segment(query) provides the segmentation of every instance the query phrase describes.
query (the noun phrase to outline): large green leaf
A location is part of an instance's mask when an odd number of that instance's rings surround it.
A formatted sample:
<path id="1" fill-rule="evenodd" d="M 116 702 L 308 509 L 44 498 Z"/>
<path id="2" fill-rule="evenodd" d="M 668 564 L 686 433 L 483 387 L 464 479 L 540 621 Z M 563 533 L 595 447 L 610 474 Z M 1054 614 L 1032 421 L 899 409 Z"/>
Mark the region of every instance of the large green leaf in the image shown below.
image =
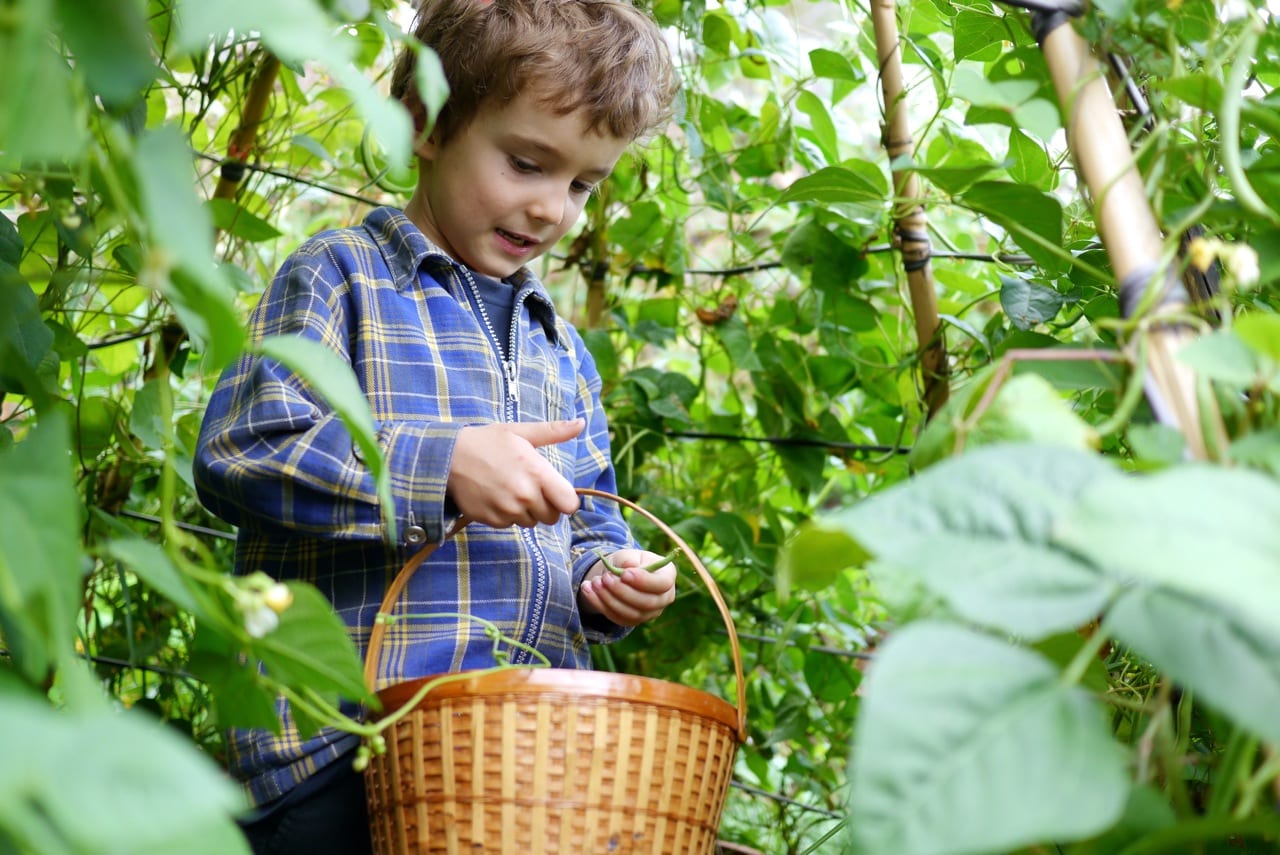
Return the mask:
<path id="1" fill-rule="evenodd" d="M 153 282 L 171 303 L 188 331 L 207 352 L 213 368 L 224 366 L 241 352 L 246 339 L 241 316 L 233 301 L 231 289 L 214 268 L 213 223 L 208 210 L 199 203 L 193 187 L 193 164 L 189 146 L 177 127 L 166 126 L 146 134 L 139 139 L 132 163 L 135 168 L 142 210 L 152 239 L 161 251 L 158 255 L 168 276 Z"/>
<path id="2" fill-rule="evenodd" d="M 855 162 L 847 165 L 825 167 L 792 183 L 779 198 L 779 202 L 817 202 L 847 206 L 853 215 L 867 217 L 880 215 L 887 208 L 889 191 L 888 184 L 882 172 L 869 164 Z"/>
<path id="3" fill-rule="evenodd" d="M 19 281 L 10 282 L 0 281 L 0 304 L 6 307 L 0 315 L 0 392 L 26 392 L 26 378 L 34 377 L 54 343 L 54 333 L 43 323 L 35 295 L 26 283 Z M 21 365 L 21 372 L 15 371 Z"/>
<path id="4" fill-rule="evenodd" d="M 1096 616 L 1117 585 L 1094 568 L 1049 542 L 1056 522 L 1086 488 L 1118 478 L 1117 472 L 1097 455 L 1046 445 L 1011 444 L 989 446 L 939 463 L 907 482 L 890 488 L 846 510 L 820 519 L 817 526 L 847 533 L 858 547 L 882 562 L 913 574 L 964 618 L 1032 639 L 1075 627 Z"/>
<path id="5" fill-rule="evenodd" d="M 92 0 L 57 0 L 56 5 L 62 35 L 74 54 L 77 68 L 82 71 L 88 86 L 110 106 L 129 100 L 155 77 L 157 68 L 152 58 L 143 8 L 146 4 L 137 0 L 128 0 L 108 4 Z"/>
<path id="6" fill-rule="evenodd" d="M 1083 690 L 1063 683 L 1056 669 L 1038 654 L 962 628 L 936 623 L 916 623 L 895 632 L 881 648 L 865 682 L 851 765 L 849 813 L 853 851 L 862 855 L 939 855 L 1004 852 L 1037 842 L 1079 840 L 1104 831 L 1122 815 L 1129 789 L 1124 753 L 1111 738 L 1103 712 Z"/>
<path id="7" fill-rule="evenodd" d="M 82 568 L 79 546 L 80 501 L 75 488 L 71 464 L 68 421 L 59 410 L 44 415 L 27 438 L 0 451 L 0 626 L 15 663 L 26 676 L 39 682 L 45 676 L 45 670 L 71 650 L 75 618 L 81 592 Z"/>
<path id="8" fill-rule="evenodd" d="M 0 850 L 24 852 L 125 853 L 246 853 L 247 845 L 230 817 L 243 806 L 236 790 L 212 762 L 172 730 L 138 713 L 121 714 L 102 705 L 85 714 L 60 713 L 41 702 L 17 694 L 0 680 L 0 822 Z"/>
<path id="9" fill-rule="evenodd" d="M 5 4 L 6 24 L 0 27 L 0 79 L 6 81 L 0 92 L 0 172 L 14 169 L 25 160 L 54 163 L 63 158 L 73 158 L 81 152 L 89 134 L 78 121 L 75 89 L 68 64 L 54 50 L 48 35 L 54 28 L 52 0 L 31 0 L 20 5 Z"/>
<path id="10" fill-rule="evenodd" d="M 1019 245 L 1046 270 L 1056 272 L 1066 266 L 1062 248 L 1062 206 L 1055 198 L 1032 187 L 1006 182 L 985 181 L 975 184 L 963 193 L 960 199 L 962 204 L 987 217 L 1009 233 Z"/>
<path id="11" fill-rule="evenodd" d="M 1054 531 L 1054 541 L 1089 559 L 1119 582 L 1161 587 L 1201 600 L 1210 608 L 1224 607 L 1261 626 L 1273 626 L 1280 611 L 1280 525 L 1280 483 L 1255 472 L 1192 464 L 1149 475 L 1103 480 L 1083 495 L 1076 507 L 1063 517 Z"/>
<path id="12" fill-rule="evenodd" d="M 1280 635 L 1274 620 L 1261 624 L 1243 617 L 1238 610 L 1207 604 L 1194 595 L 1168 588 L 1143 586 L 1125 594 L 1108 612 L 1104 629 L 1129 646 L 1183 686 L 1272 745 L 1280 742 L 1280 673 Z"/>
<path id="13" fill-rule="evenodd" d="M 305 380 L 337 413 L 363 454 L 363 458 L 375 480 L 389 539 L 394 541 L 396 537 L 396 523 L 390 477 L 382 451 L 377 441 L 376 429 L 367 400 L 360 388 L 351 367 L 332 351 L 316 342 L 295 336 L 273 336 L 265 339 L 257 346 L 260 352 L 282 363 Z"/>
<path id="14" fill-rule="evenodd" d="M 1001 276 L 1000 302 L 1011 323 L 1019 330 L 1028 330 L 1037 325 L 1053 319 L 1065 304 L 1066 298 L 1056 290 L 1019 277 Z"/>
<path id="15" fill-rule="evenodd" d="M 350 700 L 363 701 L 369 697 L 363 678 L 363 666 L 342 620 L 335 614 L 329 601 L 312 586 L 290 582 L 289 587 L 293 594 L 292 604 L 281 614 L 277 628 L 251 643 L 250 649 L 263 663 L 270 677 L 291 686 L 311 689 L 322 694 L 337 693 Z"/>

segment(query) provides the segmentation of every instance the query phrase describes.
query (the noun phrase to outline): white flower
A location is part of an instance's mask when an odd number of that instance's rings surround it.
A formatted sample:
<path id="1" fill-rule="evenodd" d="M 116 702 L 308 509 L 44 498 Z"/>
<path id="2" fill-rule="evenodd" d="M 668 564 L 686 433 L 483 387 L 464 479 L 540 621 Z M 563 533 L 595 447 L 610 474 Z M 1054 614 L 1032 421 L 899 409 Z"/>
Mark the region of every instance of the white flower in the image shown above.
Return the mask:
<path id="1" fill-rule="evenodd" d="M 264 600 L 266 605 L 277 614 L 283 613 L 293 602 L 294 595 L 290 588 L 282 583 L 274 583 L 264 592 Z"/>
<path id="2" fill-rule="evenodd" d="M 279 624 L 279 616 L 273 609 L 264 603 L 258 607 L 244 612 L 245 628 L 249 635 L 254 638 L 262 638 L 277 628 Z"/>
<path id="3" fill-rule="evenodd" d="M 1260 276 L 1260 265 L 1257 253 L 1250 246 L 1242 244 L 1229 245 L 1228 251 L 1221 254 L 1224 265 L 1239 286 L 1246 288 L 1256 284 Z"/>

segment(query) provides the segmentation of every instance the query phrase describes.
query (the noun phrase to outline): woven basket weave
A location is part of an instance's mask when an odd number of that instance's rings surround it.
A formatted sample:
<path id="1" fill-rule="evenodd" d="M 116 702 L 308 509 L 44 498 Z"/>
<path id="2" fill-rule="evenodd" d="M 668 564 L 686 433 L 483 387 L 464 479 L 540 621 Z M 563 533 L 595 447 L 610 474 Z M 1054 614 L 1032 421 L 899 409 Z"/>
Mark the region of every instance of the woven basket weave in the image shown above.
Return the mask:
<path id="1" fill-rule="evenodd" d="M 422 853 L 502 853 L 506 855 L 560 855 L 564 853 L 651 853 L 655 855 L 709 855 L 713 852 L 738 744 L 745 739 L 745 689 L 739 644 L 732 618 L 715 582 L 687 544 L 661 520 L 631 502 L 603 491 L 580 489 L 579 494 L 613 500 L 648 518 L 682 551 L 710 592 L 728 629 L 736 680 L 737 707 L 710 694 L 674 683 L 637 676 L 571 669 L 517 668 L 465 675 L 435 686 L 414 708 L 386 731 L 387 753 L 372 758 L 366 779 L 372 838 L 376 855 L 418 855 Z M 402 708 L 430 678 L 397 683 L 378 692 L 384 715 Z M 389 613 L 411 575 L 431 551 L 431 546 L 413 556 L 390 586 L 379 611 Z M 365 663 L 365 682 L 374 687 L 386 624 L 378 622 L 372 631 Z"/>

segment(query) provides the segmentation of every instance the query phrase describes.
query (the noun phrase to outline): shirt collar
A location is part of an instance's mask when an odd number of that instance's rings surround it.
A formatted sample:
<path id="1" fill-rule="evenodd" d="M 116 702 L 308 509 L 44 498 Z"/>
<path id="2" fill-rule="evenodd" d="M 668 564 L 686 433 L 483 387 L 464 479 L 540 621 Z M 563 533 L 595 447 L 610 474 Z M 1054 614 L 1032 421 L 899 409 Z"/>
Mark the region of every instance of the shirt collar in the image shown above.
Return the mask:
<path id="1" fill-rule="evenodd" d="M 430 240 L 402 211 L 389 207 L 377 207 L 365 218 L 364 225 L 379 245 L 396 282 L 397 290 L 416 283 L 418 272 L 425 263 L 431 262 L 440 266 L 461 270 L 463 266 Z M 550 339 L 557 340 L 555 309 L 548 292 L 535 274 L 526 267 L 521 267 L 508 279 L 516 289 L 516 306 L 522 299 L 528 304 L 531 313 L 541 323 Z"/>

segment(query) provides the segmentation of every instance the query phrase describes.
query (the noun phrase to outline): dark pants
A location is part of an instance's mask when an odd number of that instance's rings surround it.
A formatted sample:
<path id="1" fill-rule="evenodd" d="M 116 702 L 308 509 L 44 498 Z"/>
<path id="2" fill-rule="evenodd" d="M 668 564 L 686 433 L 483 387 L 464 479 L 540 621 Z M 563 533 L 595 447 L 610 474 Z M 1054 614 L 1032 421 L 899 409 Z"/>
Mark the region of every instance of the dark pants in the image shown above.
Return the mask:
<path id="1" fill-rule="evenodd" d="M 270 805 L 253 817 L 242 821 L 241 826 L 255 855 L 368 855 L 372 853 L 363 774 L 355 773 L 348 756 L 317 774 L 325 780 L 304 783 L 298 792 L 287 794 L 276 804 Z"/>

